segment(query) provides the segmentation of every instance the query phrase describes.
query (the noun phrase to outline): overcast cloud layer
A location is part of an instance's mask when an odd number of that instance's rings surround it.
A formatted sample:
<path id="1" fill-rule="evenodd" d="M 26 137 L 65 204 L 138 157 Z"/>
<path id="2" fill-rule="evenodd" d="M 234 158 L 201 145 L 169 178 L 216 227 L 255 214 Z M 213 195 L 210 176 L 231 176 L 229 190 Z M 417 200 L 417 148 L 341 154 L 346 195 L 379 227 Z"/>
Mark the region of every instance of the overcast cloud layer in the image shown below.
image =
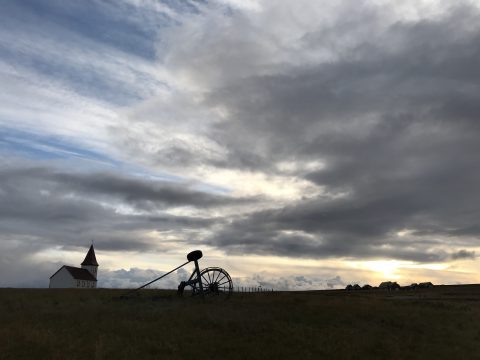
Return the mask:
<path id="1" fill-rule="evenodd" d="M 476 1 L 303 1 L 263 1 L 161 2 L 129 0 L 114 7 L 95 0 L 83 5 L 65 2 L 8 2 L 0 19 L 0 79 L 4 85 L 0 97 L 0 270 L 3 274 L 0 285 L 37 285 L 63 261 L 48 251 L 81 251 L 93 239 L 98 252 L 120 258 L 129 254 L 184 254 L 186 249 L 205 248 L 216 254 L 244 257 L 360 261 L 391 260 L 420 265 L 443 264 L 447 267 L 474 260 L 480 244 L 479 208 L 480 98 L 480 9 Z M 237 283 L 289 289 L 338 287 L 351 280 L 340 266 L 307 278 L 300 273 L 260 273 L 261 268 L 237 269 L 243 276 Z M 121 259 L 105 271 L 104 286 L 135 286 L 156 270 L 124 269 Z M 43 269 L 26 284 L 16 280 L 16 274 L 28 274 L 37 262 Z M 444 282 L 458 281 L 445 273 Z"/>

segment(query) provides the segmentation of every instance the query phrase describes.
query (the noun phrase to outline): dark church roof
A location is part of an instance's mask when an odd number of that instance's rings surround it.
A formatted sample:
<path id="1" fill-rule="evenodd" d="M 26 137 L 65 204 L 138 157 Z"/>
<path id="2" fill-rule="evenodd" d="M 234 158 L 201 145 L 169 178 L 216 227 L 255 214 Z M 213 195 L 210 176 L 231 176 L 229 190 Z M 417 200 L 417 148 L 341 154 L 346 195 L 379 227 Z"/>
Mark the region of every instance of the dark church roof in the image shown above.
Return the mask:
<path id="1" fill-rule="evenodd" d="M 90 265 L 99 266 L 97 262 L 94 249 L 92 244 L 84 260 L 81 264 L 82 265 Z"/>
<path id="2" fill-rule="evenodd" d="M 55 276 L 62 268 L 64 268 L 71 274 L 74 279 L 79 280 L 97 281 L 97 279 L 86 269 L 78 268 L 64 265 L 54 274 L 49 278 L 51 278 Z"/>
<path id="3" fill-rule="evenodd" d="M 86 269 L 73 267 L 69 266 L 65 266 L 65 267 L 75 280 L 82 280 L 97 281 L 93 275 Z"/>

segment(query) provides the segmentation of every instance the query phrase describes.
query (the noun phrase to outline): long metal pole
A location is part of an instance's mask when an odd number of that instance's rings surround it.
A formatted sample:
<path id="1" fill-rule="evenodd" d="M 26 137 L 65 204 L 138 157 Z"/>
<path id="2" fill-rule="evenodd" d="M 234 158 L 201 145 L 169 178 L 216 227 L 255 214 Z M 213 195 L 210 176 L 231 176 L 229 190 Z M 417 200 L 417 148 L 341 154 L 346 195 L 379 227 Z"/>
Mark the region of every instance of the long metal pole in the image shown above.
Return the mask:
<path id="1" fill-rule="evenodd" d="M 182 267 L 188 264 L 191 261 L 188 261 L 183 264 L 170 271 L 171 272 L 166 273 L 159 277 L 143 285 L 138 288 L 134 289 L 124 295 L 126 296 L 147 286 L 155 282 L 168 275 Z"/>

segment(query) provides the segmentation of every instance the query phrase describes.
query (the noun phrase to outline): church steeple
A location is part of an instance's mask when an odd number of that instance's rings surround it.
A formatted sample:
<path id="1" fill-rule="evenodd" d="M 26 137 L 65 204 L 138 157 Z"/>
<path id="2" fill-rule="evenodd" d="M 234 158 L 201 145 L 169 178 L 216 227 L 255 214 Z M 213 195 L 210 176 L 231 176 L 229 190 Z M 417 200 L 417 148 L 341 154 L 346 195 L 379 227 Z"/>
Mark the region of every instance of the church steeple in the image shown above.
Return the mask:
<path id="1" fill-rule="evenodd" d="M 93 243 L 90 247 L 88 252 L 84 260 L 81 264 L 81 267 L 88 270 L 96 279 L 97 277 L 97 273 L 98 263 L 96 259 Z"/>

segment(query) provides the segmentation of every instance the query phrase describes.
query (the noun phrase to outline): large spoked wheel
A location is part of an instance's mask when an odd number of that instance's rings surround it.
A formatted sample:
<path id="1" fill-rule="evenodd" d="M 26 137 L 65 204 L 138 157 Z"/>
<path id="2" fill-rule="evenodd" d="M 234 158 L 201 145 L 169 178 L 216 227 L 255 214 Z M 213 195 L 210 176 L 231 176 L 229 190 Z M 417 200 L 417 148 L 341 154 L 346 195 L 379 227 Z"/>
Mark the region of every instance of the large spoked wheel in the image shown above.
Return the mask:
<path id="1" fill-rule="evenodd" d="M 233 291 L 233 283 L 231 278 L 227 272 L 224 269 L 216 267 L 208 267 L 210 268 L 203 269 L 200 273 L 202 284 L 203 290 L 203 294 L 207 297 L 215 297 L 228 299 Z"/>

